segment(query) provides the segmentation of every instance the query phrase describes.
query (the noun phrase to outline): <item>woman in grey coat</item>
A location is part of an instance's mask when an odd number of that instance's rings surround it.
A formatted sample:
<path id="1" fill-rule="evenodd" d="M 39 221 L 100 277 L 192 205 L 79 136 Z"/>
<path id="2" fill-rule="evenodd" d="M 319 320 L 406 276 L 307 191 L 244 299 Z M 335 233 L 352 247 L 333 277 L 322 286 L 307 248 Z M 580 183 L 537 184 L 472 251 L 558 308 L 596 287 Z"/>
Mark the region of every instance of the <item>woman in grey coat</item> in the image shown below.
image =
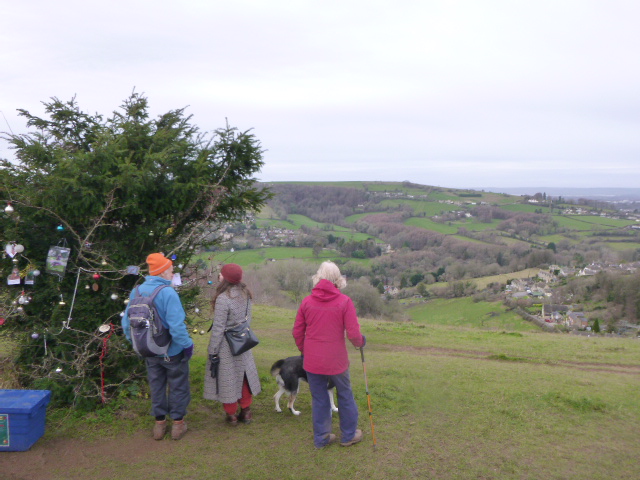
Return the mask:
<path id="1" fill-rule="evenodd" d="M 220 282 L 212 299 L 214 317 L 208 349 L 208 357 L 204 385 L 204 398 L 221 402 L 226 413 L 226 421 L 231 425 L 237 425 L 238 421 L 249 423 L 253 419 L 250 407 L 254 395 L 261 393 L 261 386 L 256 365 L 251 350 L 237 356 L 232 356 L 229 346 L 224 335 L 225 328 L 236 326 L 247 319 L 251 322 L 251 293 L 242 281 L 242 268 L 235 264 L 226 264 L 221 270 L 219 278 Z M 211 362 L 215 363 L 219 361 L 216 379 L 211 376 Z M 241 410 L 238 414 L 238 404 Z"/>

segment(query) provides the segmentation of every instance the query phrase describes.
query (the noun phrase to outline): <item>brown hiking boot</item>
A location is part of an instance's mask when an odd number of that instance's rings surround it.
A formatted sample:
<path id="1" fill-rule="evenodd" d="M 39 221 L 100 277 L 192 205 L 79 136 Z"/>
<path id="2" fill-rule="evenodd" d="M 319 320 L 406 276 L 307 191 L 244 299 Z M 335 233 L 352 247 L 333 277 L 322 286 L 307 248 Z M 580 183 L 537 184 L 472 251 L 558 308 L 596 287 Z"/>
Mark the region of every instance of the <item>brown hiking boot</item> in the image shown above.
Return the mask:
<path id="1" fill-rule="evenodd" d="M 337 437 L 335 434 L 331 433 L 326 437 L 324 437 L 328 439 L 326 444 L 323 445 L 318 447 L 319 446 L 314 447 L 317 449 L 321 449 L 330 445 L 337 442 Z"/>
<path id="2" fill-rule="evenodd" d="M 360 442 L 363 438 L 363 433 L 361 429 L 357 429 L 353 438 L 353 439 L 347 442 L 341 442 L 341 446 L 348 447 Z"/>
<path id="3" fill-rule="evenodd" d="M 252 419 L 252 413 L 249 406 L 248 408 L 241 409 L 240 413 L 238 416 L 238 420 L 246 424 L 247 424 L 251 423 Z"/>
<path id="4" fill-rule="evenodd" d="M 153 429 L 153 439 L 159 441 L 163 439 L 166 433 L 167 424 L 166 420 L 162 421 L 156 421 L 156 422 Z"/>
<path id="5" fill-rule="evenodd" d="M 226 422 L 230 425 L 233 426 L 237 426 L 238 422 L 238 416 L 234 414 L 235 415 L 231 415 L 227 414 L 226 418 Z"/>
<path id="6" fill-rule="evenodd" d="M 182 438 L 186 433 L 188 429 L 185 420 L 180 420 L 182 421 L 174 421 L 172 426 L 171 435 L 172 439 L 174 440 L 178 440 Z"/>

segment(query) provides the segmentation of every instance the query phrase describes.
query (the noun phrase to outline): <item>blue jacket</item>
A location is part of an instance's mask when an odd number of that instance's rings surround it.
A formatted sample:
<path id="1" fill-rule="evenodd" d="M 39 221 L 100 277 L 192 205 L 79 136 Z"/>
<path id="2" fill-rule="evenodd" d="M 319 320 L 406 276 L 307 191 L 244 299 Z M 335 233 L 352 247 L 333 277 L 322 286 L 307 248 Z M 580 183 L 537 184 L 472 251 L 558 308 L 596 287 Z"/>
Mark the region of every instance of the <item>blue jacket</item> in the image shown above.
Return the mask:
<path id="1" fill-rule="evenodd" d="M 159 292 L 154 301 L 156 308 L 164 326 L 169 329 L 172 339 L 167 355 L 172 356 L 179 354 L 183 350 L 194 344 L 189 335 L 185 322 L 186 315 L 177 292 L 172 288 L 164 288 Z M 144 282 L 138 287 L 141 294 L 150 295 L 157 286 L 164 285 L 171 285 L 171 281 L 162 278 L 158 276 L 146 276 Z M 130 324 L 128 316 L 128 305 L 121 323 L 127 340 L 131 342 L 130 331 Z M 128 298 L 132 299 L 135 295 L 135 287 Z"/>

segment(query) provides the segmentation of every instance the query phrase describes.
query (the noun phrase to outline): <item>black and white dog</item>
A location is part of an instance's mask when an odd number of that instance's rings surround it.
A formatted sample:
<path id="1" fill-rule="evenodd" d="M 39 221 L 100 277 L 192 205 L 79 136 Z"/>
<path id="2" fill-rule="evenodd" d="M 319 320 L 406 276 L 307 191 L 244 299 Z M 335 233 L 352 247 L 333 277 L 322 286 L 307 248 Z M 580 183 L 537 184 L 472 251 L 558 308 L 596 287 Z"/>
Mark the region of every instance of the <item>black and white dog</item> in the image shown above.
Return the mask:
<path id="1" fill-rule="evenodd" d="M 303 368 L 303 360 L 301 356 L 295 356 L 279 360 L 274 363 L 271 369 L 271 375 L 276 377 L 276 381 L 280 388 L 274 397 L 276 412 L 282 413 L 279 402 L 282 395 L 286 393 L 289 397 L 287 407 L 294 415 L 300 415 L 301 412 L 294 409 L 294 404 L 299 388 L 299 380 L 307 381 L 307 376 L 306 372 Z M 327 387 L 332 411 L 337 413 L 338 409 L 335 405 L 333 392 L 335 387 L 330 381 Z"/>

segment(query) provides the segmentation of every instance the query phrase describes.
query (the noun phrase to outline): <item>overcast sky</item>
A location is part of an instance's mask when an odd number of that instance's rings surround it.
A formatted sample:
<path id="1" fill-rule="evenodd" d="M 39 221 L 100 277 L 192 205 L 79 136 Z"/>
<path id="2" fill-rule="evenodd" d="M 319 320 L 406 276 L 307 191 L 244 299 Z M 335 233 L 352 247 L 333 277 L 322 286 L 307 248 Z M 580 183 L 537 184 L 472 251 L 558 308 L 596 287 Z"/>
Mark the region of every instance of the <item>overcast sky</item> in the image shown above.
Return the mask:
<path id="1" fill-rule="evenodd" d="M 184 106 L 202 131 L 211 131 L 228 123 L 243 130 L 252 128 L 266 150 L 260 181 L 325 180 L 408 181 L 445 187 L 640 187 L 640 2 L 636 0 L 391 0 L 286 0 L 81 1 L 1 0 L 0 13 L 0 131 L 26 132 L 24 118 L 15 115 L 18 107 L 43 116 L 42 100 L 76 98 L 80 108 L 90 113 L 110 114 L 134 91 L 146 94 L 154 116 Z M 0 157 L 12 157 L 5 142 L 0 145 Z"/>

